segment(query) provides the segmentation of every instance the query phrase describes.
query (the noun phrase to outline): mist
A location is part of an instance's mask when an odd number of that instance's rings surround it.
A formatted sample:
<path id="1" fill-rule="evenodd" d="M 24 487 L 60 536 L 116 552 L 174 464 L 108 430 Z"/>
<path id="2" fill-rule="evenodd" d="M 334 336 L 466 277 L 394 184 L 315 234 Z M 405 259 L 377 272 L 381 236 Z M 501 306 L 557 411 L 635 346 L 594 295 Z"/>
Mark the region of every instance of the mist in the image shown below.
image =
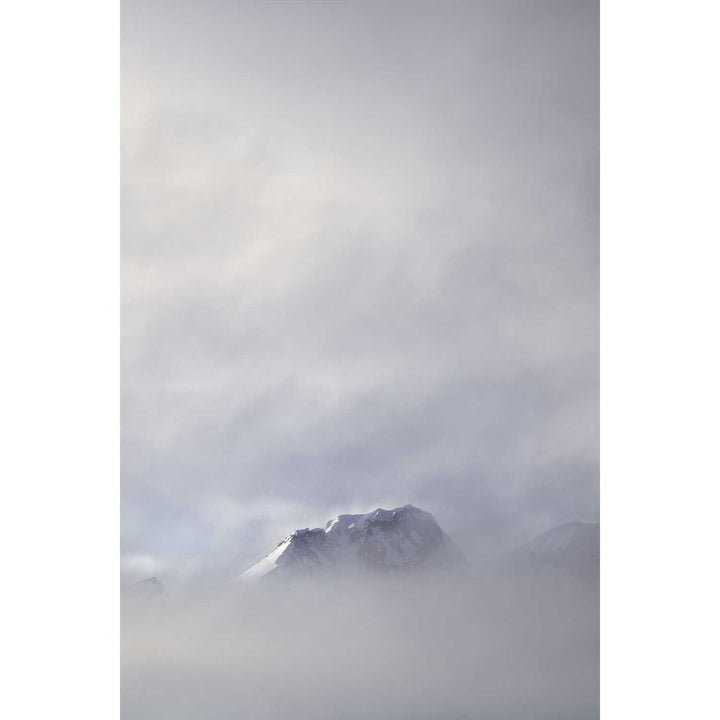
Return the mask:
<path id="1" fill-rule="evenodd" d="M 551 720 L 594 718 L 598 717 L 598 585 L 571 577 L 522 577 L 479 580 L 471 577 L 421 576 L 353 581 L 299 582 L 244 588 L 232 585 L 210 591 L 184 589 L 151 599 L 126 599 L 123 610 L 122 695 L 123 716 L 137 720 L 230 719 L 377 720 Z"/>

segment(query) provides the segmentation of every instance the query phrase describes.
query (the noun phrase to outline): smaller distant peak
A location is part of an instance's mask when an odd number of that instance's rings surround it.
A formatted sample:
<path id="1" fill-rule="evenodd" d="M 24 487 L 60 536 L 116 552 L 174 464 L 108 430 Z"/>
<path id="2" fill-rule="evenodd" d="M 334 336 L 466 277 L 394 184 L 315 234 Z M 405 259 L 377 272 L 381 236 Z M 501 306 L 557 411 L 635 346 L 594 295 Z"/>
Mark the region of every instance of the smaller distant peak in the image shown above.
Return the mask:
<path id="1" fill-rule="evenodd" d="M 143 597 L 159 595 L 165 592 L 165 586 L 157 577 L 153 576 L 151 577 L 133 584 L 127 588 L 128 591 L 131 595 Z"/>
<path id="2" fill-rule="evenodd" d="M 147 584 L 159 586 L 163 587 L 163 584 L 157 577 L 153 576 L 146 579 L 135 583 L 135 585 L 140 585 Z"/>
<path id="3" fill-rule="evenodd" d="M 539 535 L 536 539 L 537 540 L 545 538 L 563 536 L 570 536 L 579 533 L 590 533 L 597 530 L 599 528 L 599 524 L 595 523 L 589 523 L 578 521 L 571 521 L 552 528 Z"/>

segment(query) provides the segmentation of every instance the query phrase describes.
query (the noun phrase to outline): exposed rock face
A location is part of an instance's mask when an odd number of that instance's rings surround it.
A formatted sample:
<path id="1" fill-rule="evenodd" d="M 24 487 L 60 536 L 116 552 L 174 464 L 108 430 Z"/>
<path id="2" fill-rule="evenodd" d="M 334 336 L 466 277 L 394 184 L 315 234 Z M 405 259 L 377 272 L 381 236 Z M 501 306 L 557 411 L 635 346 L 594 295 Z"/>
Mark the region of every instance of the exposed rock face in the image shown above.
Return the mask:
<path id="1" fill-rule="evenodd" d="M 332 519 L 322 528 L 297 530 L 287 537 L 264 559 L 240 575 L 238 579 L 243 581 L 282 577 L 324 574 L 342 576 L 366 573 L 393 573 L 417 571 L 427 569 L 459 569 L 465 567 L 466 561 L 461 552 L 439 526 L 432 515 L 410 505 L 390 510 L 378 509 L 366 514 L 342 514 Z"/>

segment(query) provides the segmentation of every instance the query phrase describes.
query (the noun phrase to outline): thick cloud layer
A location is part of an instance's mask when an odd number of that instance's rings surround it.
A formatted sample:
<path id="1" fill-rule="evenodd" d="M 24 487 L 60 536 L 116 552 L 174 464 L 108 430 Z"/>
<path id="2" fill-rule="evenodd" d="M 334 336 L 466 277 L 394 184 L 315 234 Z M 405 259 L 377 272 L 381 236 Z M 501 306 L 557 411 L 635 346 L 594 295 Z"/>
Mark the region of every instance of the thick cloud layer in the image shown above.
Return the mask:
<path id="1" fill-rule="evenodd" d="M 573 581 L 517 580 L 513 582 L 480 584 L 469 581 L 441 582 L 417 578 L 413 581 L 378 580 L 354 584 L 271 587 L 242 595 L 190 597 L 163 596 L 137 604 L 126 604 L 123 628 L 122 701 L 123 717 L 134 720 L 194 720 L 198 718 L 272 720 L 291 717 L 300 720 L 481 720 L 595 720 L 598 716 L 598 632 L 596 587 Z"/>
<path id="2" fill-rule="evenodd" d="M 253 563 L 293 528 L 323 524 L 332 514 L 413 503 L 429 511 L 468 554 L 480 557 L 567 520 L 597 521 L 598 431 L 598 30 L 596 2 L 346 3 L 149 2 L 123 2 L 123 259 L 123 568 L 129 576 L 236 572 Z"/>

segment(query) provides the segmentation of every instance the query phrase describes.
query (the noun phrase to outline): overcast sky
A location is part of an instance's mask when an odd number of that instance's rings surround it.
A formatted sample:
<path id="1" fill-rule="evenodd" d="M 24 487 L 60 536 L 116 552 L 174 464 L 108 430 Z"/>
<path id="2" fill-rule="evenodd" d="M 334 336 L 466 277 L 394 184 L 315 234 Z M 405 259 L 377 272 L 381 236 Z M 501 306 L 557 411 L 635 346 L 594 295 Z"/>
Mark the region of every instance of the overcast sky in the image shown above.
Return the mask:
<path id="1" fill-rule="evenodd" d="M 568 1 L 394 3 L 179 1 L 124 0 L 122 10 L 122 502 L 123 568 L 127 577 L 242 571 L 295 528 L 321 525 L 334 514 L 412 503 L 428 510 L 470 556 L 511 546 L 561 522 L 598 519 L 598 12 L 596 2 Z"/>

